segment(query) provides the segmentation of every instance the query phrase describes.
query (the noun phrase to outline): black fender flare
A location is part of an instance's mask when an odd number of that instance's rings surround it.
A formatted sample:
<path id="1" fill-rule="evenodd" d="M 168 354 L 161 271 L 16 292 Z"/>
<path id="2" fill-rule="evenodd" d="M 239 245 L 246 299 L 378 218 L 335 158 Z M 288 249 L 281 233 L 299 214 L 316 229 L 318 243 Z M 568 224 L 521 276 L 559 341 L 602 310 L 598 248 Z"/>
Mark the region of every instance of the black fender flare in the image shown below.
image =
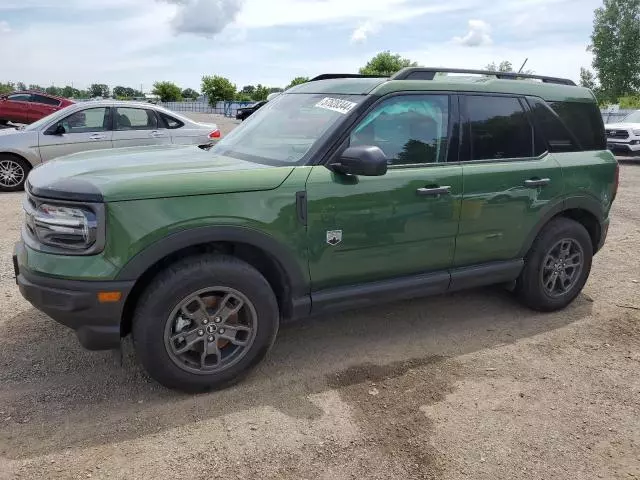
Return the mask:
<path id="1" fill-rule="evenodd" d="M 294 252 L 288 247 L 269 235 L 251 228 L 235 226 L 207 226 L 187 229 L 172 234 L 150 245 L 138 253 L 125 264 L 118 274 L 116 280 L 121 281 L 137 280 L 150 268 L 159 261 L 171 254 L 182 249 L 199 245 L 216 242 L 228 242 L 248 244 L 263 251 L 272 257 L 282 268 L 289 280 L 293 297 L 302 296 L 309 293 L 309 281 L 296 261 Z"/>
<path id="2" fill-rule="evenodd" d="M 579 209 L 584 210 L 592 214 L 597 220 L 602 227 L 605 217 L 604 209 L 595 197 L 583 195 L 570 197 L 565 198 L 547 208 L 541 218 L 531 230 L 527 236 L 519 255 L 524 258 L 538 235 L 544 226 L 554 217 L 565 211 L 573 209 Z"/>

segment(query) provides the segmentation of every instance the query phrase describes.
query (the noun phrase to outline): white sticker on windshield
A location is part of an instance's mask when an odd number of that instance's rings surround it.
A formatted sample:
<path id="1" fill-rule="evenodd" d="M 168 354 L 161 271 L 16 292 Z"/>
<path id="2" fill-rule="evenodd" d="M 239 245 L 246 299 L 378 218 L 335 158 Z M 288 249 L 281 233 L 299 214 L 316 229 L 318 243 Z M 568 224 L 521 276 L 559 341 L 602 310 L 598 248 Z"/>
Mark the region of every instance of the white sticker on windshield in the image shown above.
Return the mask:
<path id="1" fill-rule="evenodd" d="M 358 104 L 345 100 L 327 97 L 326 97 L 319 102 L 314 106 L 317 107 L 322 108 L 338 112 L 342 114 L 346 114 Z"/>

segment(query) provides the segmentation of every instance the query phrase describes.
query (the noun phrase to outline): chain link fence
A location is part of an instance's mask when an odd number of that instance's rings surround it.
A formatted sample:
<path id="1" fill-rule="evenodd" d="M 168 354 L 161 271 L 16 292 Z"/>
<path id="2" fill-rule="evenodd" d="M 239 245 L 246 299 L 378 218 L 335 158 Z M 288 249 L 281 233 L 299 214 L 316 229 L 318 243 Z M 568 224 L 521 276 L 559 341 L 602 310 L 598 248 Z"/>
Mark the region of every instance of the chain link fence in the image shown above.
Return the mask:
<path id="1" fill-rule="evenodd" d="M 225 116 L 235 118 L 238 109 L 254 104 L 255 102 L 227 102 L 221 101 L 212 106 L 206 101 L 196 100 L 198 101 L 174 102 L 160 102 L 158 104 L 170 110 L 180 113 L 186 113 L 190 112 L 197 113 L 204 113 L 224 115 Z"/>

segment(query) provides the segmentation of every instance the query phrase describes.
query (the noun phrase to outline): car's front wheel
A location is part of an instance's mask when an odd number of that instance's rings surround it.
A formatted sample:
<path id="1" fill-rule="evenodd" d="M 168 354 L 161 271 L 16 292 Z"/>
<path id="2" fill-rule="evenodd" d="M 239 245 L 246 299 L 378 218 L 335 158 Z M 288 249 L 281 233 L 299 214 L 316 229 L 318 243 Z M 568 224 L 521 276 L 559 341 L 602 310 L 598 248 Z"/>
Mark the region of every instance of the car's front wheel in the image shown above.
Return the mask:
<path id="1" fill-rule="evenodd" d="M 6 192 L 19 191 L 24 189 L 24 185 L 26 181 L 28 173 L 31 168 L 30 164 L 25 160 L 19 157 L 11 155 L 4 155 L 0 154 L 0 191 Z"/>
<path id="2" fill-rule="evenodd" d="M 591 268 L 593 253 L 593 246 L 589 234 L 583 225 L 569 218 L 559 217 L 548 223 L 539 234 L 525 259 L 525 266 L 516 283 L 515 292 L 522 303 L 533 309 L 541 311 L 555 311 L 563 308 L 573 301 L 583 288 L 588 278 Z"/>
<path id="3" fill-rule="evenodd" d="M 140 301 L 134 317 L 133 334 L 137 355 L 150 376 L 167 387 L 188 392 L 198 392 L 224 387 L 236 382 L 263 358 L 273 343 L 279 326 L 278 304 L 270 285 L 258 271 L 246 263 L 229 256 L 217 255 L 187 258 L 164 271 L 148 286 Z"/>

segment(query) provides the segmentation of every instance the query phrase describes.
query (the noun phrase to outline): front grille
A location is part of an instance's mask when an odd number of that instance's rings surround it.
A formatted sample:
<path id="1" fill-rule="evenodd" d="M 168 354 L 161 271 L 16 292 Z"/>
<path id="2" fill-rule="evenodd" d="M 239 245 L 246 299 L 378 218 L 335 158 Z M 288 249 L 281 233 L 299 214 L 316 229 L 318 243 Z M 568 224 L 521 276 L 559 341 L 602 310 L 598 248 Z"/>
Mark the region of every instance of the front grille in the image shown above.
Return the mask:
<path id="1" fill-rule="evenodd" d="M 605 131 L 608 138 L 615 138 L 624 139 L 629 138 L 629 132 L 626 130 L 617 130 L 609 129 Z"/>

